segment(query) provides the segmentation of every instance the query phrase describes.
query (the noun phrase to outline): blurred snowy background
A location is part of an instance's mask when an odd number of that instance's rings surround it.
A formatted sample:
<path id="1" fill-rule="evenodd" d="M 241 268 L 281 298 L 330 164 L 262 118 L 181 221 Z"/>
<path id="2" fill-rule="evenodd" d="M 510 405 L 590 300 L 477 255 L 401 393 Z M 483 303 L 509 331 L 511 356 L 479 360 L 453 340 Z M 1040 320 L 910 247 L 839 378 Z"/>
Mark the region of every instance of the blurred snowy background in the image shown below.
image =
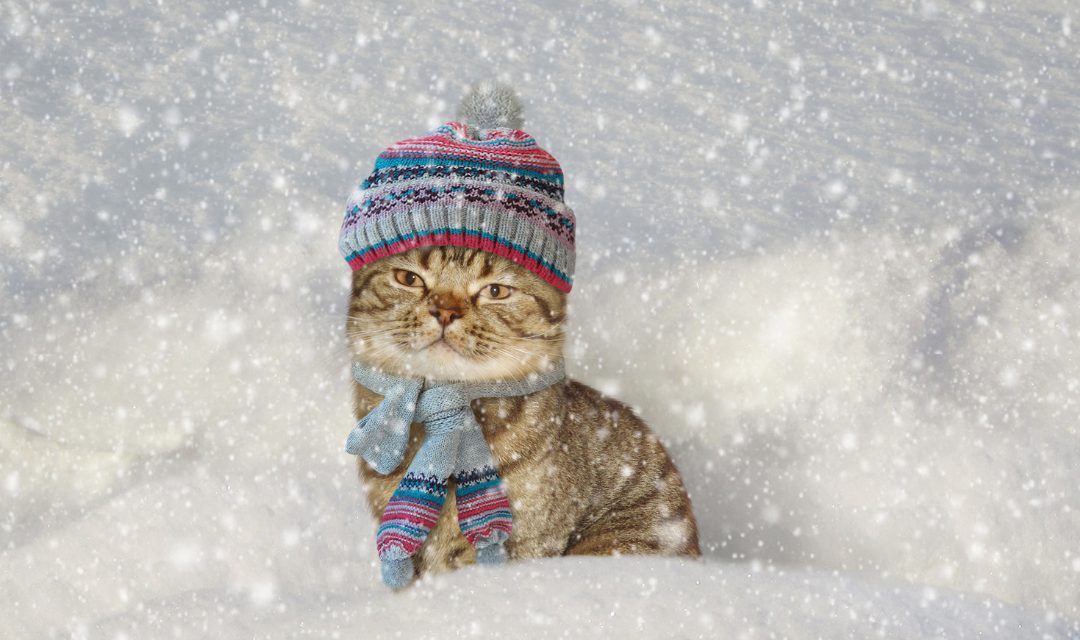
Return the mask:
<path id="1" fill-rule="evenodd" d="M 4 3 L 0 9 L 0 631 L 3 638 L 314 637 L 467 634 L 573 637 L 634 632 L 671 637 L 1080 637 L 1080 603 L 1080 9 L 1072 2 L 822 0 L 637 3 L 326 3 L 263 1 L 259 3 Z M 344 200 L 384 147 L 450 119 L 466 82 L 493 76 L 516 85 L 526 105 L 527 130 L 562 163 L 579 225 L 579 268 L 572 299 L 571 374 L 635 405 L 669 444 L 691 489 L 707 554 L 706 561 L 564 559 L 448 575 L 393 597 L 378 582 L 370 521 L 342 441 L 352 426 L 343 326 L 349 271 L 335 248 Z"/>

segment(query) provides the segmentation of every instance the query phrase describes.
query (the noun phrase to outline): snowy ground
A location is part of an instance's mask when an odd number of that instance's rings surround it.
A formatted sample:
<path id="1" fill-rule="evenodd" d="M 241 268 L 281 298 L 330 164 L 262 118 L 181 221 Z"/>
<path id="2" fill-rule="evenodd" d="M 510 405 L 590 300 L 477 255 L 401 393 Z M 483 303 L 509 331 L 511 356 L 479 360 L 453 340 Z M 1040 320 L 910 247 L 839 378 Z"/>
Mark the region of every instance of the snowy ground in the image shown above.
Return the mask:
<path id="1" fill-rule="evenodd" d="M 290 637 L 501 635 L 765 638 L 1080 638 L 1080 129 L 1080 12 L 1068 2 L 774 2 L 731 2 L 482 4 L 258 3 L 60 5 L 9 3 L 0 8 L 0 606 L 3 638 Z M 336 251 L 336 235 L 345 198 L 386 144 L 434 126 L 450 115 L 464 83 L 490 74 L 513 82 L 526 102 L 527 129 L 562 162 L 579 224 L 579 269 L 572 298 L 571 374 L 633 403 L 667 440 L 690 486 L 708 554 L 701 564 L 657 559 L 560 559 L 442 576 L 395 597 L 378 585 L 369 522 L 343 441 L 349 429 L 347 357 L 341 338 L 348 271 Z"/>

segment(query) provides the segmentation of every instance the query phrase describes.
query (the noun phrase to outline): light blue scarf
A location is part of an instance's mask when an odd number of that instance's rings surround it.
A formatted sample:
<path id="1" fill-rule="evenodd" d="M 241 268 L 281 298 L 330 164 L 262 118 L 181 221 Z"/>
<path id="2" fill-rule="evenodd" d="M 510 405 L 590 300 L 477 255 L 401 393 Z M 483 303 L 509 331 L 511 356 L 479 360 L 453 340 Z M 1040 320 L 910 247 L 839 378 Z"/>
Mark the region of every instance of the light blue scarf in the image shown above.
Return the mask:
<path id="1" fill-rule="evenodd" d="M 454 477 L 459 526 L 468 541 L 477 549 L 477 562 L 496 563 L 506 559 L 503 544 L 510 534 L 512 525 L 509 501 L 496 470 L 489 447 L 469 403 L 478 398 L 519 396 L 534 393 L 565 379 L 563 362 L 559 359 L 543 372 L 518 380 L 491 382 L 426 382 L 422 379 L 398 377 L 354 363 L 352 371 L 356 382 L 383 396 L 383 400 L 357 424 L 346 440 L 346 452 L 363 457 L 379 474 L 389 474 L 401 465 L 408 442 L 411 422 L 423 423 L 425 439 L 383 513 L 376 539 L 384 583 L 393 588 L 401 588 L 413 580 L 414 568 L 412 556 L 419 550 L 437 521 L 447 494 L 449 477 Z"/>

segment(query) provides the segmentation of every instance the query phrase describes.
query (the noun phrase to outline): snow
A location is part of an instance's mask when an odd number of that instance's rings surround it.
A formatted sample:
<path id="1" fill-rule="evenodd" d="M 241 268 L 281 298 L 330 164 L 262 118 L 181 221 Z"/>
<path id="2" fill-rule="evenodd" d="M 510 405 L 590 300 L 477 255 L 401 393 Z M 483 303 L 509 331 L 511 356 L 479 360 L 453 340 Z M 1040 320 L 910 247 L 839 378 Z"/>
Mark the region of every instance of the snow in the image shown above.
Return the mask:
<path id="1" fill-rule="evenodd" d="M 503 633 L 513 637 L 1080 638 L 1080 255 L 1079 51 L 1070 2 L 761 2 L 581 3 L 434 5 L 231 3 L 227 7 L 9 4 L 0 9 L 0 601 L 4 637 L 441 637 Z M 343 438 L 352 426 L 343 324 L 349 277 L 335 244 L 344 199 L 382 148 L 449 117 L 466 81 L 497 74 L 521 90 L 528 130 L 562 163 L 579 225 L 579 266 L 571 303 L 570 374 L 633 404 L 664 438 L 689 485 L 701 526 L 705 560 L 563 558 L 441 575 L 395 596 L 378 584 L 371 525 Z"/>
<path id="2" fill-rule="evenodd" d="M 695 562 L 662 558 L 575 558 L 521 562 L 502 568 L 469 567 L 454 575 L 425 578 L 403 595 L 371 594 L 278 593 L 274 582 L 254 583 L 247 592 L 225 593 L 194 591 L 151 602 L 89 626 L 74 626 L 75 635 L 110 637 L 140 637 L 144 634 L 189 637 L 272 637 L 288 635 L 328 638 L 356 636 L 377 637 L 453 638 L 492 635 L 533 638 L 628 637 L 667 638 L 1006 638 L 1017 640 L 1069 637 L 1063 620 L 1033 617 L 1031 613 L 988 598 L 888 582 L 856 580 L 841 575 Z"/>

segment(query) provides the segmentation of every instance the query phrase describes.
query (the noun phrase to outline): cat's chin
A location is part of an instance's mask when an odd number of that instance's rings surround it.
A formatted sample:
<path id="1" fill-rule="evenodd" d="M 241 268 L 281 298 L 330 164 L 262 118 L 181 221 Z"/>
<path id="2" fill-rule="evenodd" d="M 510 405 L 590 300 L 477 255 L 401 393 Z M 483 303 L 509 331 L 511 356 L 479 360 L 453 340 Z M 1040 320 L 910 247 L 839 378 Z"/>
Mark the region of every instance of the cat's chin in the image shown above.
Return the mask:
<path id="1" fill-rule="evenodd" d="M 542 371 L 550 360 L 544 357 L 529 357 L 522 359 L 499 358 L 478 360 L 462 354 L 444 343 L 437 343 L 417 351 L 402 354 L 387 361 L 378 362 L 365 357 L 362 352 L 357 359 L 365 365 L 377 367 L 391 374 L 408 377 L 421 377 L 432 380 L 463 381 L 493 381 L 523 378 L 531 373 Z"/>
<path id="2" fill-rule="evenodd" d="M 520 378 L 537 369 L 537 365 L 530 366 L 528 362 L 503 358 L 477 360 L 461 354 L 444 344 L 437 344 L 417 354 L 412 358 L 415 374 L 429 379 L 438 380 L 490 381 Z"/>

